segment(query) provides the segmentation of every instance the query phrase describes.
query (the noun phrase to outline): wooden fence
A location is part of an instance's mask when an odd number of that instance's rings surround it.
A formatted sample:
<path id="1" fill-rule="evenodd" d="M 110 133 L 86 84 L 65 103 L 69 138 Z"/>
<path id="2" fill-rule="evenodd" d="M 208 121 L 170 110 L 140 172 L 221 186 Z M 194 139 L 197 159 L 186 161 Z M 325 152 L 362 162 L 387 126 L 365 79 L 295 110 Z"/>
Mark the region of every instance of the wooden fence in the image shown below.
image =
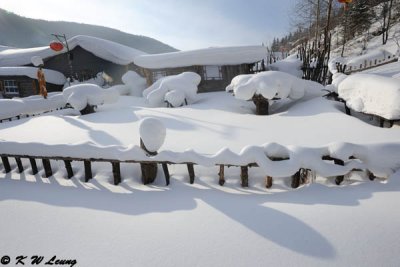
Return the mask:
<path id="1" fill-rule="evenodd" d="M 59 156 L 48 157 L 44 156 L 17 155 L 5 154 L 0 154 L 6 174 L 12 171 L 10 161 L 11 157 L 15 160 L 19 174 L 25 171 L 21 159 L 25 158 L 29 160 L 33 175 L 37 174 L 39 171 L 36 161 L 41 159 L 45 177 L 49 177 L 53 175 L 51 164 L 51 160 L 56 161 L 63 161 L 67 174 L 67 179 L 73 178 L 74 174 L 71 164 L 74 161 L 84 162 L 85 183 L 86 182 L 93 178 L 92 167 L 92 163 L 97 162 L 109 162 L 112 168 L 113 178 L 113 184 L 118 185 L 122 180 L 120 168 L 120 163 L 153 164 L 161 165 L 164 173 L 166 183 L 167 187 L 170 183 L 170 177 L 168 165 L 177 164 L 182 164 L 187 166 L 190 184 L 193 184 L 195 180 L 195 174 L 194 165 L 198 164 L 191 162 L 177 163 L 166 161 L 146 161 L 128 160 L 122 161 L 113 159 L 91 158 L 75 158 Z M 248 187 L 249 181 L 248 169 L 251 167 L 258 167 L 257 163 L 251 163 L 243 166 L 226 164 L 215 164 L 219 166 L 218 181 L 219 185 L 223 186 L 225 182 L 225 167 L 240 167 L 240 179 L 242 187 Z M 301 168 L 292 176 L 291 188 L 296 188 L 307 182 L 309 176 L 312 170 Z M 345 161 L 326 155 L 321 160 L 328 161 L 333 161 L 334 164 L 344 166 Z M 266 188 L 270 188 L 273 183 L 273 178 L 270 176 L 265 176 L 265 184 Z M 341 176 L 336 176 L 335 181 L 337 185 L 340 185 L 344 178 L 342 174 Z M 282 161 L 289 160 L 289 158 L 268 158 L 273 161 Z M 370 180 L 373 180 L 375 177 L 372 173 L 368 171 Z M 351 160 L 356 159 L 353 157 L 348 158 Z M 362 171 L 357 169 L 353 169 L 353 171 Z M 143 180 L 144 185 L 148 183 Z M 142 169 L 142 176 L 143 174 L 143 167 Z"/>

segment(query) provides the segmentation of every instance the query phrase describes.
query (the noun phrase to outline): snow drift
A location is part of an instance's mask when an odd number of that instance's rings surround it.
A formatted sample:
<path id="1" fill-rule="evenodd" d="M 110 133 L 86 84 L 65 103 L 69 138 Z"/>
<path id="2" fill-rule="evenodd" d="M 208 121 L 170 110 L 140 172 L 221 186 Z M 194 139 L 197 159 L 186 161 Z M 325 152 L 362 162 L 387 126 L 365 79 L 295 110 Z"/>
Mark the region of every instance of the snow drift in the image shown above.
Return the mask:
<path id="1" fill-rule="evenodd" d="M 185 103 L 185 99 L 189 103 L 190 103 L 195 101 L 198 89 L 198 85 L 200 84 L 201 78 L 199 75 L 193 72 L 186 72 L 176 75 L 168 76 L 158 80 L 152 85 L 143 91 L 143 95 L 148 101 L 150 105 L 154 107 L 159 106 L 163 106 L 165 101 L 167 101 L 174 107 L 180 106 Z"/>

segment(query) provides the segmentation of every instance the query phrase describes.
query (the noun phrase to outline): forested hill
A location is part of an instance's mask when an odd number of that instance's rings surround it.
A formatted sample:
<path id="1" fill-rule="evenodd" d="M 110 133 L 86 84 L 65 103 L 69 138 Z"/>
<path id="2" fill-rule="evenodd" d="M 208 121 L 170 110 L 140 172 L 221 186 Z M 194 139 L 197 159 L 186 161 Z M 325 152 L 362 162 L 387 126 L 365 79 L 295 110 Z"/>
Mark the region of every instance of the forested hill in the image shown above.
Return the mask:
<path id="1" fill-rule="evenodd" d="M 105 27 L 79 23 L 58 21 L 58 22 L 33 19 L 22 17 L 2 9 L 0 9 L 0 45 L 22 48 L 44 46 L 48 45 L 50 41 L 55 38 L 50 35 L 53 33 L 66 34 L 68 39 L 76 35 L 88 35 L 113 41 L 149 53 L 159 53 L 177 51 L 176 49 L 155 39 L 147 37 L 125 33 L 121 31 Z"/>

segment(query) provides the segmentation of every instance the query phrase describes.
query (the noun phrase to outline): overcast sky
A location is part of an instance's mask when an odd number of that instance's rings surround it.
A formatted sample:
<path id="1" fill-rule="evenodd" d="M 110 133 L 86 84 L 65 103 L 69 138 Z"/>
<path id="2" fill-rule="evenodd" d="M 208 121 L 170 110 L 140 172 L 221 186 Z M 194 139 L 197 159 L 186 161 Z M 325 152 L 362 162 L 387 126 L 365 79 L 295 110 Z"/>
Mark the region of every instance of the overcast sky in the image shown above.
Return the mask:
<path id="1" fill-rule="evenodd" d="M 254 45 L 271 42 L 273 37 L 281 37 L 289 32 L 289 12 L 295 0 L 156 0 L 57 0 L 0 0 L 0 7 L 22 16 L 39 19 L 70 21 L 104 26 L 114 28 L 129 33 L 151 37 L 170 45 L 181 50 L 187 50 L 215 46 Z"/>

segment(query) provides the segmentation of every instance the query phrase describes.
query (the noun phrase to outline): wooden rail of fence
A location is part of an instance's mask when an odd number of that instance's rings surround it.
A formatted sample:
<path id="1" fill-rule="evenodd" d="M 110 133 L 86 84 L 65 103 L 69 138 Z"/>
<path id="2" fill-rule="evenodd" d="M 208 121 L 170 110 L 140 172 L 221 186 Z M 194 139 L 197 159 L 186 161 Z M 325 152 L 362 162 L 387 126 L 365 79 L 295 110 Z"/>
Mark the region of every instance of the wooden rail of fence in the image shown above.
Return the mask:
<path id="1" fill-rule="evenodd" d="M 92 168 L 91 167 L 93 162 L 108 162 L 112 165 L 113 181 L 113 185 L 118 185 L 122 180 L 120 168 L 121 163 L 155 164 L 161 164 L 164 174 L 167 187 L 170 183 L 170 175 L 168 165 L 177 164 L 187 165 L 190 185 L 195 182 L 195 174 L 194 165 L 198 164 L 191 162 L 176 163 L 167 161 L 148 161 L 126 160 L 123 161 L 111 159 L 95 158 L 75 158 L 59 156 L 46 157 L 46 156 L 12 155 L 10 154 L 0 154 L 1 159 L 6 173 L 12 172 L 12 170 L 9 158 L 14 158 L 17 166 L 18 172 L 20 173 L 24 172 L 24 167 L 21 160 L 23 158 L 29 159 L 33 175 L 36 175 L 39 171 L 36 161 L 41 159 L 44 172 L 44 176 L 47 178 L 53 175 L 51 164 L 50 160 L 63 161 L 67 174 L 67 179 L 73 178 L 74 174 L 71 163 L 74 161 L 84 162 L 85 183 L 86 182 L 93 178 Z M 249 187 L 249 181 L 248 168 L 253 167 L 258 167 L 257 163 L 252 163 L 242 166 L 232 164 L 215 164 L 219 166 L 218 181 L 219 185 L 223 186 L 225 182 L 225 167 L 240 167 L 240 178 L 242 187 Z M 301 168 L 292 176 L 291 188 L 296 188 L 307 182 L 308 176 L 311 171 L 312 170 Z M 344 166 L 344 161 L 327 155 L 322 157 L 322 160 L 327 161 L 333 161 L 334 164 Z M 270 176 L 265 176 L 265 184 L 266 188 L 270 188 L 273 183 L 273 178 Z M 343 181 L 344 177 L 343 175 L 335 177 L 335 182 L 338 186 Z M 272 161 L 282 161 L 287 160 L 290 158 L 271 158 Z M 376 178 L 369 170 L 368 174 L 371 181 Z M 353 156 L 348 159 L 355 159 Z"/>
<path id="2" fill-rule="evenodd" d="M 21 114 L 6 118 L 0 119 L 0 123 L 6 122 L 10 122 L 14 120 L 19 120 L 23 118 L 26 118 L 38 116 L 52 112 L 59 110 L 68 109 L 72 108 L 71 106 L 67 105 L 64 107 L 60 107 L 58 108 L 45 111 L 34 114 Z"/>

